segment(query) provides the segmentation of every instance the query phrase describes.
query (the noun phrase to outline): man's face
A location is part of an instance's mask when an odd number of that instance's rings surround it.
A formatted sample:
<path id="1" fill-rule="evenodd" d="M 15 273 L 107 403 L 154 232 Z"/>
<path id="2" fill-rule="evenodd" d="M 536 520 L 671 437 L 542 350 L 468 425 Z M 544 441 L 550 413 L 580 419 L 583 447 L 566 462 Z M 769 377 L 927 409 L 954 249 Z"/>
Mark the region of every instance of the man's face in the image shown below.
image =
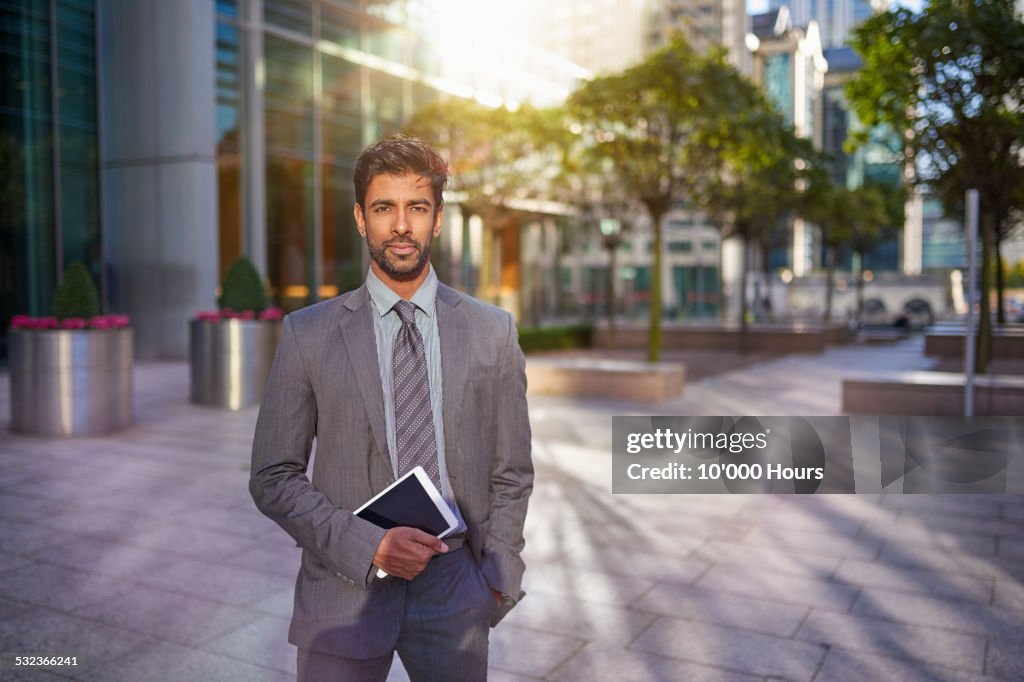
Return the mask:
<path id="1" fill-rule="evenodd" d="M 364 202 L 365 212 L 356 204 L 354 214 L 360 234 L 366 239 L 372 260 L 371 268 L 384 283 L 414 281 L 425 275 L 432 239 L 439 236 L 442 212 L 435 204 L 429 178 L 410 173 L 401 176 L 380 175 L 373 178 L 368 185 Z"/>

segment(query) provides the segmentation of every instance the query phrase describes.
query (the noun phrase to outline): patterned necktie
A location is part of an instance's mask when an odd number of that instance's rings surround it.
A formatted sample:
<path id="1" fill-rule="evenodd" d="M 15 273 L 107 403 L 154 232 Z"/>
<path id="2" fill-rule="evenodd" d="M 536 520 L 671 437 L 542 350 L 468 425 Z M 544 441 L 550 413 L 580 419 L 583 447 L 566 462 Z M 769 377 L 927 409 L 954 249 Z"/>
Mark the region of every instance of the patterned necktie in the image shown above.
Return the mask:
<path id="1" fill-rule="evenodd" d="M 399 477 L 417 466 L 421 466 L 440 491 L 439 467 L 423 340 L 415 322 L 415 304 L 401 299 L 393 306 L 402 323 L 395 342 L 393 360 L 393 373 L 398 470 Z"/>

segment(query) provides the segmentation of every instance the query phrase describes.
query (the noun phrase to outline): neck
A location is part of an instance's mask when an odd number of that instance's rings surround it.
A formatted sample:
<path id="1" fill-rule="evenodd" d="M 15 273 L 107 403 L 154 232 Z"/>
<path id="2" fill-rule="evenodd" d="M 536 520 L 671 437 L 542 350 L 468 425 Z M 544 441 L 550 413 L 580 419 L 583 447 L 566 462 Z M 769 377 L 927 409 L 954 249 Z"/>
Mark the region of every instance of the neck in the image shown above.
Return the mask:
<path id="1" fill-rule="evenodd" d="M 415 293 L 428 276 L 430 264 L 426 264 L 421 271 L 414 279 L 406 280 L 396 280 L 383 271 L 375 262 L 371 261 L 370 267 L 379 280 L 400 297 L 405 300 L 409 300 Z"/>

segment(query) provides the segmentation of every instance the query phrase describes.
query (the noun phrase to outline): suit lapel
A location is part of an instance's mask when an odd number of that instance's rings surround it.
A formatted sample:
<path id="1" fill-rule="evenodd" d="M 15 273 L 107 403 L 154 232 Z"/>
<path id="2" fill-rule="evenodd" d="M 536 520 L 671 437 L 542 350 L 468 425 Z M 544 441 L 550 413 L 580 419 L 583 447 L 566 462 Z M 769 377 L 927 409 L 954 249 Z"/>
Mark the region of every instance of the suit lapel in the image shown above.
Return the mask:
<path id="1" fill-rule="evenodd" d="M 439 282 L 436 308 L 440 341 L 443 392 L 443 420 L 445 436 L 446 460 L 457 453 L 456 436 L 459 432 L 459 420 L 468 367 L 469 324 L 463 311 L 459 308 L 460 296 L 456 291 Z"/>
<path id="2" fill-rule="evenodd" d="M 345 301 L 345 310 L 339 322 L 343 346 L 356 376 L 358 386 L 379 451 L 387 461 L 388 470 L 392 469 L 388 452 L 383 397 L 373 320 L 372 315 L 376 312 L 364 285 Z"/>

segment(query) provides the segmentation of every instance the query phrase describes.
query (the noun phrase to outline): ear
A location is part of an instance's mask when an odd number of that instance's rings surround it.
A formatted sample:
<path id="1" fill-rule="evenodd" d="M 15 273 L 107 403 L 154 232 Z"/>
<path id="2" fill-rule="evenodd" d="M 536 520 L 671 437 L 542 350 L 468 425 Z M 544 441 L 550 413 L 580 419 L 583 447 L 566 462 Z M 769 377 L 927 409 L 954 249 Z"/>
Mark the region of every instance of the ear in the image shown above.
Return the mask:
<path id="1" fill-rule="evenodd" d="M 356 203 L 353 210 L 358 232 L 359 232 L 362 238 L 366 239 L 366 232 L 365 219 L 360 205 Z"/>
<path id="2" fill-rule="evenodd" d="M 434 238 L 438 237 L 440 233 L 443 214 L 443 205 L 438 208 L 435 216 L 435 220 L 432 233 Z"/>

